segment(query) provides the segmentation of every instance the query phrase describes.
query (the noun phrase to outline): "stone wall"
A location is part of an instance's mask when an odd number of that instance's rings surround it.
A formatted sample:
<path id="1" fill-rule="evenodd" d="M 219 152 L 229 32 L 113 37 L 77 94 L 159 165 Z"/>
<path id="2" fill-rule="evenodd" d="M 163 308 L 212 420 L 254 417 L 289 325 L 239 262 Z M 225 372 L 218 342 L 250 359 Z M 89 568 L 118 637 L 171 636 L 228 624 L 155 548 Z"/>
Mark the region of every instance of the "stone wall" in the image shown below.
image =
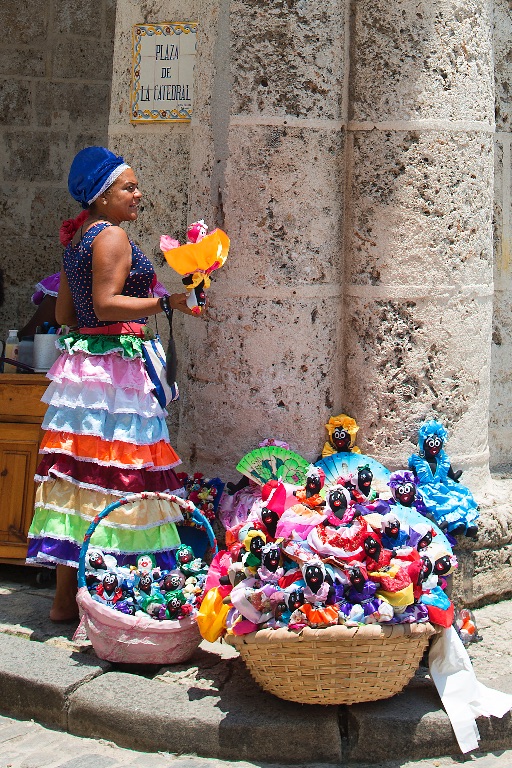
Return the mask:
<path id="1" fill-rule="evenodd" d="M 5 338 L 7 328 L 22 326 L 32 314 L 30 299 L 36 281 L 60 269 L 61 251 L 58 234 L 61 220 L 81 212 L 67 192 L 67 175 L 73 155 L 86 144 L 106 144 L 110 96 L 113 39 L 115 27 L 115 0 L 27 0 L 22 6 L 13 0 L 3 0 L 0 7 L 2 38 L 0 50 L 0 208 L 0 245 L 3 282 L 3 302 L 0 306 L 0 338 Z"/>

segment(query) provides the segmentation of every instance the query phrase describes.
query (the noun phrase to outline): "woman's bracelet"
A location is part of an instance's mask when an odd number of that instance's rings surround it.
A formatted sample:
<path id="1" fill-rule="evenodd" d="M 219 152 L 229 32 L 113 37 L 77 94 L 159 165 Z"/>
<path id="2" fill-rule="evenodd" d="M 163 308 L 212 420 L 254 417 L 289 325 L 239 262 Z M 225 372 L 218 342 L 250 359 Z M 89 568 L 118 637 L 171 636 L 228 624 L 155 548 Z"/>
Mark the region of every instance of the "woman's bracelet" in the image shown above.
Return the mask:
<path id="1" fill-rule="evenodd" d="M 169 295 L 165 295 L 159 298 L 159 300 L 160 306 L 165 313 L 169 321 L 172 317 L 173 310 L 170 306 L 169 301 Z"/>

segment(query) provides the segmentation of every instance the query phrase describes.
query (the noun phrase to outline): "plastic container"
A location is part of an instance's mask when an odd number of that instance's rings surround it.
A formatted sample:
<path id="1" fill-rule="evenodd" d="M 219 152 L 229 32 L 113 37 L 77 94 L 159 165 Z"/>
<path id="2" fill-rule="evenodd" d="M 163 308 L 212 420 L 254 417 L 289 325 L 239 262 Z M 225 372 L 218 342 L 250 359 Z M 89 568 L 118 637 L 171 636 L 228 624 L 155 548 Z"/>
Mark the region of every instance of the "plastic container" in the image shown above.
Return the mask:
<path id="1" fill-rule="evenodd" d="M 44 373 L 48 371 L 60 355 L 60 350 L 56 347 L 56 343 L 58 336 L 54 334 L 35 334 L 34 339 L 33 360 L 35 372 L 40 373 Z"/>
<path id="2" fill-rule="evenodd" d="M 18 355 L 18 361 L 28 366 L 33 367 L 34 363 L 34 336 L 29 336 L 27 337 L 23 337 L 20 339 Z"/>
<path id="3" fill-rule="evenodd" d="M 5 357 L 13 360 L 18 360 L 19 344 L 18 333 L 17 329 L 9 330 L 7 339 L 5 343 L 4 354 Z M 4 373 L 16 373 L 18 369 L 13 365 L 4 362 Z"/>

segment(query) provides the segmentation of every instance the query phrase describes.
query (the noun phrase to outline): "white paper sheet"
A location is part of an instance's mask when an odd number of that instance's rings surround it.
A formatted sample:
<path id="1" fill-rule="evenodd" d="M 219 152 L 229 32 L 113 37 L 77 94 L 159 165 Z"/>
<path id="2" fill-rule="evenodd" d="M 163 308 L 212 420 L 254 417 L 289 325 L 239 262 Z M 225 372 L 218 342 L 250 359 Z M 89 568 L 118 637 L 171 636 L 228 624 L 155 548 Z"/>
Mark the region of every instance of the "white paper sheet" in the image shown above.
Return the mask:
<path id="1" fill-rule="evenodd" d="M 452 725 L 456 738 L 463 753 L 477 749 L 480 736 L 475 719 L 479 716 L 493 716 L 501 718 L 512 708 L 512 696 L 485 686 L 478 682 L 466 649 L 453 627 L 445 629 L 433 639 L 429 653 L 429 661 L 430 673 Z"/>

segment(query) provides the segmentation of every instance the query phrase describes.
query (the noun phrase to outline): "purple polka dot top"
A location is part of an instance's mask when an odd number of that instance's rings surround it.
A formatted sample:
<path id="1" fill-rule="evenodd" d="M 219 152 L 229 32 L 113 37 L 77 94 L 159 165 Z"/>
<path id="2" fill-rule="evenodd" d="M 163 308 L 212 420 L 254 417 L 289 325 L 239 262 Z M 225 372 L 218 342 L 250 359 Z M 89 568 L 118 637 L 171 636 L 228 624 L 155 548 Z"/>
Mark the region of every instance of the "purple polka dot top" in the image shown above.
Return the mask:
<path id="1" fill-rule="evenodd" d="M 74 246 L 71 242 L 64 251 L 63 263 L 64 269 L 70 288 L 79 326 L 91 328 L 105 326 L 117 321 L 100 321 L 94 313 L 92 295 L 92 244 L 96 236 L 105 228 L 112 225 L 105 222 L 99 222 L 91 227 L 84 235 L 81 241 Z M 143 298 L 147 298 L 155 276 L 152 264 L 137 245 L 130 240 L 132 251 L 132 262 L 131 269 L 122 291 L 122 295 Z M 142 318 L 134 322 L 145 323 L 148 318 Z"/>

